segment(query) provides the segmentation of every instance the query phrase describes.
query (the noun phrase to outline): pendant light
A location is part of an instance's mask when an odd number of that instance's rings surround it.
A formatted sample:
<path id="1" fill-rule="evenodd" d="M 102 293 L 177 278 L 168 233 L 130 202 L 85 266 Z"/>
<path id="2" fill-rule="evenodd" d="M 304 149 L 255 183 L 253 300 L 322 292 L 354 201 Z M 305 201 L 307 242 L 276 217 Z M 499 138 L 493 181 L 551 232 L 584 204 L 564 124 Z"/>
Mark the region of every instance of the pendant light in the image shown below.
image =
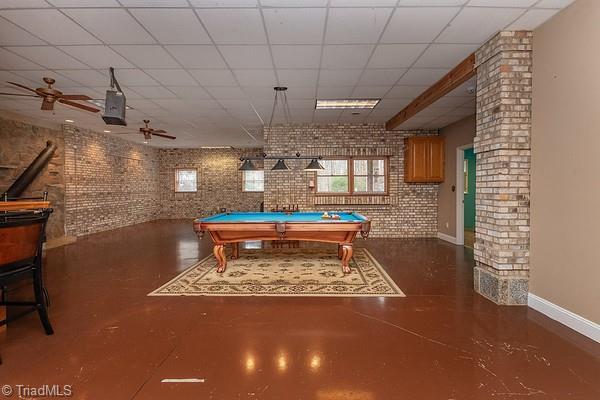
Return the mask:
<path id="1" fill-rule="evenodd" d="M 289 170 L 289 168 L 283 159 L 279 159 L 276 164 L 275 164 L 271 170 L 276 171 L 280 171 Z"/>
<path id="2" fill-rule="evenodd" d="M 304 170 L 308 172 L 316 172 L 320 170 L 324 170 L 324 168 L 319 161 L 315 158 L 313 158 L 309 164 Z"/>
<path id="3" fill-rule="evenodd" d="M 253 164 L 251 160 L 246 159 L 246 160 L 243 161 L 243 163 L 239 169 L 241 171 L 253 171 L 257 170 L 256 166 Z"/>

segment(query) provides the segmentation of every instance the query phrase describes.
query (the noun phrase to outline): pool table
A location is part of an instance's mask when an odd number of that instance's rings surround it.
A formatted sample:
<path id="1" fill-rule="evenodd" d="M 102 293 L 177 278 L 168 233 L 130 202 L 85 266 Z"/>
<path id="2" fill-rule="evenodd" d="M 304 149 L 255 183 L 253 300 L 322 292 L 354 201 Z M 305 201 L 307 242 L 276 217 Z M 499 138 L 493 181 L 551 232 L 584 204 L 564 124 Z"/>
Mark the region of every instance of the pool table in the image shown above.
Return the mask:
<path id="1" fill-rule="evenodd" d="M 295 212 L 291 213 L 277 212 L 231 212 L 218 214 L 205 218 L 195 220 L 193 224 L 195 232 L 201 237 L 205 231 L 210 234 L 214 244 L 213 252 L 218 263 L 217 272 L 224 272 L 227 264 L 224 247 L 228 243 L 233 243 L 233 251 L 232 258 L 237 258 L 239 254 L 238 244 L 245 241 L 258 240 L 278 241 L 283 240 L 314 241 L 338 244 L 338 257 L 341 261 L 343 273 L 350 273 L 349 262 L 353 254 L 353 242 L 359 231 L 363 238 L 367 238 L 370 230 L 370 220 L 358 213 L 352 212 L 328 212 L 329 215 L 335 214 L 339 215 L 339 219 L 323 218 L 323 212 Z"/>

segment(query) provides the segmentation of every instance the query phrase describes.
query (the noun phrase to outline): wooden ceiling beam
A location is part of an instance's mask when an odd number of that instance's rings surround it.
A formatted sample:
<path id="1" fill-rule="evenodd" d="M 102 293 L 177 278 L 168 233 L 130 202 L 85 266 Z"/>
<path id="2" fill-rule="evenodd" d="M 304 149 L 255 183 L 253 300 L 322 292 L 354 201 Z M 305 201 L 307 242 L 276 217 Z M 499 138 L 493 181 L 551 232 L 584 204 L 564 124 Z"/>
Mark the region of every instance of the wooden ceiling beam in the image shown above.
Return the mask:
<path id="1" fill-rule="evenodd" d="M 459 86 L 475 75 L 476 71 L 475 62 L 475 52 L 464 60 L 433 85 L 426 90 L 398 113 L 386 122 L 385 126 L 386 130 L 392 130 Z"/>

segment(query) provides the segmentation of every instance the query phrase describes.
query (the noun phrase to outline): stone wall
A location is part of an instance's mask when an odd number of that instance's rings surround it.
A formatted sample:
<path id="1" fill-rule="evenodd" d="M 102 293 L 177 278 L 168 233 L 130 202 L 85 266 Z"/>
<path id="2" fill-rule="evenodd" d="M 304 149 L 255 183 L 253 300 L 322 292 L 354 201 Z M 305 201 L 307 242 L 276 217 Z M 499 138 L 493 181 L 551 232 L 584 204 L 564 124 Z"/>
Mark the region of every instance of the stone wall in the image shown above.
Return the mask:
<path id="1" fill-rule="evenodd" d="M 255 155 L 263 153 L 261 149 L 161 149 L 158 151 L 160 164 L 160 191 L 161 195 L 160 204 L 161 208 L 160 217 L 165 219 L 180 218 L 195 218 L 207 216 L 219 212 L 220 208 L 241 211 L 258 211 L 263 200 L 263 192 L 242 192 L 242 172 L 238 170 L 241 164 L 239 158 L 243 155 Z M 197 192 L 183 193 L 175 193 L 175 172 L 177 168 L 188 168 L 197 170 Z"/>
<path id="2" fill-rule="evenodd" d="M 64 125 L 65 152 L 66 202 L 66 235 L 79 236 L 157 219 L 159 212 L 159 187 L 158 150 L 148 146 L 133 143 L 114 136 L 98 133 L 69 125 Z"/>
<path id="3" fill-rule="evenodd" d="M 16 120 L 0 118 L 0 194 L 7 190 L 10 186 L 46 146 L 46 141 L 51 141 L 58 147 L 50 161 L 22 195 L 24 197 L 41 197 L 44 191 L 48 191 L 48 197 L 54 210 L 49 219 L 47 230 L 47 239 L 55 239 L 65 235 L 65 218 L 64 214 L 65 192 L 65 179 L 64 170 L 65 148 L 64 136 L 61 129 L 54 129 Z"/>
<path id="4" fill-rule="evenodd" d="M 292 155 L 299 152 L 305 155 L 321 155 L 325 158 L 344 156 L 376 156 L 389 157 L 389 194 L 381 196 L 326 196 L 316 195 L 314 189 L 309 189 L 309 179 L 314 179 L 315 173 L 302 171 L 308 160 L 297 160 L 285 161 L 291 167 L 291 171 L 271 171 L 274 161 L 265 161 L 265 210 L 269 210 L 278 205 L 298 204 L 301 211 L 318 210 L 343 210 L 358 211 L 373 220 L 371 237 L 435 237 L 437 233 L 437 206 L 438 184 L 409 184 L 404 182 L 404 138 L 416 134 L 434 134 L 438 132 L 388 131 L 381 125 L 325 125 L 321 126 L 303 125 L 281 125 L 264 129 L 265 152 L 270 155 L 285 154 Z"/>
<path id="5" fill-rule="evenodd" d="M 474 150 L 477 156 L 476 187 L 475 291 L 500 304 L 526 304 L 528 288 L 530 215 L 529 210 L 531 149 L 530 144 L 532 76 L 532 33 L 523 31 L 513 32 L 500 32 L 476 52 L 477 77 L 477 117 Z"/>

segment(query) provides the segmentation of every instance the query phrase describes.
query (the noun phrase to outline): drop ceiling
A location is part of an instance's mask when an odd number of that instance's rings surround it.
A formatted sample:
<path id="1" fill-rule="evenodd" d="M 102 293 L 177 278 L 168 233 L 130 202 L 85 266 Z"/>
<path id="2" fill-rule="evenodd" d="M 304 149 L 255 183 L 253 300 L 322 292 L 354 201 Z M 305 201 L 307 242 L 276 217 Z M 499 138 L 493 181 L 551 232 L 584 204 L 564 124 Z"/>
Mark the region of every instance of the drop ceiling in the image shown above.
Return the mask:
<path id="1" fill-rule="evenodd" d="M 0 85 L 2 91 L 18 92 L 4 84 L 7 80 L 39 88 L 43 76 L 56 78 L 55 87 L 67 93 L 82 93 L 101 100 L 109 84 L 108 67 L 112 66 L 133 110 L 127 112 L 128 128 L 107 127 L 99 116 L 58 105 L 54 113 L 39 110 L 40 100 L 0 96 L 0 109 L 59 122 L 72 118 L 77 125 L 101 131 L 122 132 L 137 128 L 143 119 L 150 119 L 154 128 L 164 129 L 178 137 L 176 141 L 153 138 L 152 145 L 162 147 L 187 147 L 229 145 L 241 147 L 261 145 L 260 127 L 270 120 L 275 86 L 286 85 L 292 123 L 383 123 L 498 31 L 505 29 L 534 29 L 569 4 L 568 0 L 144 0 L 0 0 Z M 475 112 L 471 80 L 403 124 L 400 129 L 439 128 Z M 314 110 L 315 98 L 374 98 L 383 99 L 373 110 L 362 110 L 358 116 L 347 110 Z M 274 116 L 274 122 L 283 122 L 283 113 L 278 109 Z M 130 134 L 122 137 L 142 142 L 142 135 Z"/>

